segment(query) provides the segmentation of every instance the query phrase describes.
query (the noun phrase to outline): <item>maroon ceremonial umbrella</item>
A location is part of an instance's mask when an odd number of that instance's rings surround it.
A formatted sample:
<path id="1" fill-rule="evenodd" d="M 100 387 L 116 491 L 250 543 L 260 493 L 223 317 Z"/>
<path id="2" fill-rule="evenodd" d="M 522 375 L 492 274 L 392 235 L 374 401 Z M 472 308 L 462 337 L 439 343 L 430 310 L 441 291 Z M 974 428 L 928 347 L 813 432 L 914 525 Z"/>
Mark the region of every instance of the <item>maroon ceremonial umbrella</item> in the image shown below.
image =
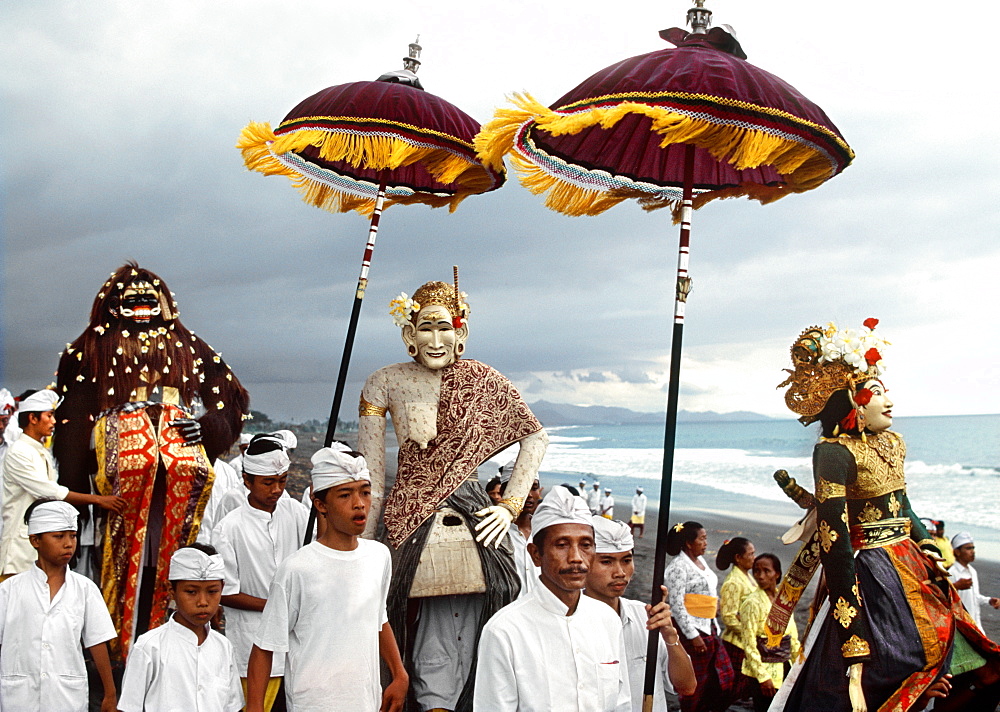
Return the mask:
<path id="1" fill-rule="evenodd" d="M 712 13 L 703 7 L 704 0 L 695 0 L 697 6 L 687 12 L 692 33 L 674 27 L 659 34 L 676 46 L 625 60 L 598 72 L 547 108 L 528 96 L 514 95 L 515 109 L 500 109 L 475 140 L 481 158 L 498 170 L 507 154 L 522 174 L 521 182 L 533 192 L 546 194 L 546 206 L 569 215 L 596 215 L 627 199 L 635 198 L 648 210 L 669 206 L 681 224 L 656 554 L 653 577 L 652 602 L 660 601 L 669 517 L 685 302 L 691 286 L 688 268 L 691 211 L 716 198 L 746 196 L 767 204 L 790 193 L 809 191 L 845 169 L 854 154 L 824 112 L 783 80 L 746 62 L 746 57 L 732 33 L 720 27 L 707 31 Z M 644 702 L 652 703 L 657 644 L 656 632 L 650 632 Z"/>
<path id="2" fill-rule="evenodd" d="M 424 91 L 415 73 L 419 66 L 420 44 L 410 43 L 403 70 L 387 73 L 375 81 L 361 81 L 329 87 L 299 103 L 272 132 L 269 124 L 251 123 L 243 130 L 238 145 L 248 169 L 288 177 L 309 204 L 334 212 L 356 211 L 372 217 L 347 334 L 325 442 L 328 447 L 333 440 L 381 213 L 384 205 L 422 203 L 435 207 L 448 206 L 451 212 L 468 196 L 500 188 L 505 179 L 503 168 L 486 168 L 477 157 L 472 142 L 481 125 L 450 102 Z"/>

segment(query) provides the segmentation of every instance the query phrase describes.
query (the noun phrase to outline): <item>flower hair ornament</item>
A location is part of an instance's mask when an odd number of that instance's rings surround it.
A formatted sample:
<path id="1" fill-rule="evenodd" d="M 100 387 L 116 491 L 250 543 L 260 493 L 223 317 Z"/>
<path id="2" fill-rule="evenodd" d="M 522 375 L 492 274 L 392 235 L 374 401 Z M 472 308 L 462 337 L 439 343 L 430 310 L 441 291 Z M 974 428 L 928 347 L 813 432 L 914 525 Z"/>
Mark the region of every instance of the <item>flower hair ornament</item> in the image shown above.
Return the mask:
<path id="1" fill-rule="evenodd" d="M 813 326 L 806 329 L 798 336 L 791 348 L 792 369 L 785 369 L 789 376 L 777 388 L 789 387 L 784 396 L 787 407 L 800 416 L 799 421 L 806 425 L 815 422 L 831 396 L 836 390 L 847 389 L 859 407 L 868 403 L 872 394 L 866 389 L 853 393 L 857 386 L 869 380 L 880 378 L 884 372 L 883 353 L 890 343 L 873 333 L 879 321 L 871 318 L 864 320 L 862 329 L 841 329 L 831 321 L 825 328 Z M 863 428 L 863 424 L 857 423 L 856 409 L 851 412 L 855 419 L 853 424 L 844 424 L 844 428 L 853 427 Z"/>
<path id="2" fill-rule="evenodd" d="M 403 327 L 412 322 L 412 318 L 420 310 L 420 304 L 407 296 L 403 291 L 397 297 L 390 301 L 389 308 L 389 312 L 396 326 Z"/>

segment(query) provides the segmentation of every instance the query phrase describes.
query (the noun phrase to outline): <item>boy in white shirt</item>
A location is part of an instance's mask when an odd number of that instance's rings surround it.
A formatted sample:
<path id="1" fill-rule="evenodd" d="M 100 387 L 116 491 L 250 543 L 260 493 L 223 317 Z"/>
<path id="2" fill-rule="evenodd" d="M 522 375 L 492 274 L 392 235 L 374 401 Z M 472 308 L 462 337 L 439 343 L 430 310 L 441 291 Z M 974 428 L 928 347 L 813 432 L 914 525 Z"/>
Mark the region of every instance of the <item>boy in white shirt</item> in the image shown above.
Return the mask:
<path id="1" fill-rule="evenodd" d="M 172 556 L 168 575 L 177 611 L 163 625 L 143 634 L 135 641 L 127 659 L 118 709 L 122 712 L 237 712 L 243 707 L 243 698 L 231 643 L 208 625 L 218 610 L 223 586 L 224 562 L 212 547 L 200 543 L 178 549 Z"/>
<path id="2" fill-rule="evenodd" d="M 312 487 L 315 506 L 327 526 L 319 538 L 285 559 L 277 569 L 249 659 L 246 712 L 261 712 L 274 652 L 286 653 L 285 688 L 289 708 L 299 712 L 401 712 L 409 683 L 386 612 L 386 602 L 391 574 L 390 553 L 383 544 L 361 538 L 371 506 L 370 474 L 363 456 L 338 443 L 313 454 Z M 392 682 L 382 693 L 380 682 L 379 655 L 392 673 Z"/>
<path id="3" fill-rule="evenodd" d="M 30 543 L 37 551 L 38 559 L 33 567 L 0 583 L 0 709 L 22 712 L 85 712 L 88 708 L 88 684 L 81 644 L 89 650 L 104 686 L 101 712 L 112 712 L 117 708 L 107 644 L 117 634 L 100 592 L 94 582 L 67 569 L 76 548 L 78 510 L 64 501 L 42 500 L 31 505 L 25 515 Z"/>
<path id="4" fill-rule="evenodd" d="M 228 513 L 217 525 L 212 535 L 212 541 L 225 563 L 225 582 L 221 603 L 226 607 L 226 636 L 233 643 L 237 664 L 246 691 L 247 666 L 253 641 L 278 565 L 303 545 L 309 511 L 301 502 L 284 495 L 290 462 L 287 452 L 279 442 L 256 437 L 245 452 L 243 462 L 246 506 L 241 506 Z M 284 667 L 284 653 L 273 655 L 271 675 L 265 696 L 265 711 L 269 712 L 279 695 Z"/>

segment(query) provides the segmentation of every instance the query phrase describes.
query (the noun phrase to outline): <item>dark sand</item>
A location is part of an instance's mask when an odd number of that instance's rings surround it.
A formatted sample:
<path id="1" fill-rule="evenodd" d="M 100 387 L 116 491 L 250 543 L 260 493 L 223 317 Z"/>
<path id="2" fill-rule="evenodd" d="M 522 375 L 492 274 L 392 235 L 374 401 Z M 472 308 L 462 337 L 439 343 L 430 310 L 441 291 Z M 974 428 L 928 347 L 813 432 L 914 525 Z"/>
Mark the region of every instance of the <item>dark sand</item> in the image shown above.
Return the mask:
<path id="1" fill-rule="evenodd" d="M 779 539 L 789 526 L 785 523 L 771 523 L 748 517 L 728 516 L 713 512 L 680 509 L 671 511 L 670 522 L 696 521 L 702 524 L 708 532 L 709 546 L 705 558 L 713 566 L 718 547 L 727 539 L 737 536 L 745 537 L 754 542 L 757 553 L 773 553 L 782 561 L 783 569 L 787 569 L 798 551 L 798 544 L 784 546 Z M 649 601 L 652 589 L 652 573 L 656 541 L 657 513 L 652 506 L 647 510 L 645 536 L 636 539 L 635 555 L 636 573 L 625 594 L 629 598 Z M 299 437 L 299 446 L 294 453 L 288 488 L 292 496 L 299 496 L 308 484 L 310 465 L 309 458 L 322 443 L 322 435 L 304 435 Z M 985 595 L 1000 595 L 1000 562 L 989 560 L 977 560 L 975 566 L 979 574 L 981 591 Z M 1000 612 L 985 605 L 982 610 L 983 625 L 988 636 L 994 640 L 1000 640 Z M 815 592 L 815 579 L 807 588 L 795 612 L 801 637 L 804 633 L 808 617 L 808 606 Z M 387 476 L 391 481 L 395 468 L 395 451 L 390 449 L 387 455 Z M 619 496 L 617 500 L 618 516 L 627 511 L 630 498 Z M 488 466 L 480 469 L 480 479 L 484 484 L 494 474 Z M 356 433 L 348 433 L 337 436 L 353 446 L 356 445 Z M 730 708 L 733 712 L 751 710 L 753 706 L 740 704 Z M 727 572 L 719 572 L 720 584 Z M 680 709 L 672 704 L 670 709 Z M 543 482 L 546 486 L 555 483 Z"/>

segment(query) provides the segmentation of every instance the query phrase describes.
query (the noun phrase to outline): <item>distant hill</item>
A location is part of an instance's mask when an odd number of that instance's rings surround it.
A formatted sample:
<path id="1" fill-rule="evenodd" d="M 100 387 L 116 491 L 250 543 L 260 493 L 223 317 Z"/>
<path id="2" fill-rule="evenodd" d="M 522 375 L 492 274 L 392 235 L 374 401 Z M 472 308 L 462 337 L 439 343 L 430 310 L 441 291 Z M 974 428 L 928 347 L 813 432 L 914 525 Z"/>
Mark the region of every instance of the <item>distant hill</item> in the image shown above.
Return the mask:
<path id="1" fill-rule="evenodd" d="M 545 426 L 657 424 L 664 422 L 664 413 L 637 412 L 623 407 L 595 406 L 581 406 L 550 402 L 542 400 L 530 404 L 531 410 Z M 703 412 L 691 412 L 681 410 L 678 415 L 678 422 L 739 422 L 773 420 L 769 416 L 746 411 L 719 413 L 711 411 Z"/>

